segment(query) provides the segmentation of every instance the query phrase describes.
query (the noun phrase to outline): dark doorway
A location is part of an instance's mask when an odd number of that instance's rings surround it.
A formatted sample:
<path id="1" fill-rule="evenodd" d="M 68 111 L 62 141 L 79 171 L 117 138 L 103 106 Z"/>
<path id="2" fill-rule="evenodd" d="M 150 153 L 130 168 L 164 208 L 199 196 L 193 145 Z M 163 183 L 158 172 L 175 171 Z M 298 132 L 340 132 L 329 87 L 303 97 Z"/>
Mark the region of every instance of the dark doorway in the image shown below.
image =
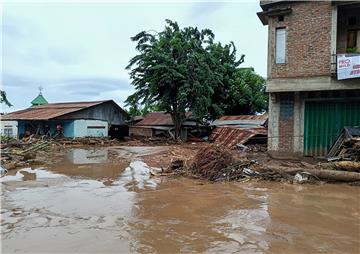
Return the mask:
<path id="1" fill-rule="evenodd" d="M 109 131 L 109 136 L 112 138 L 121 139 L 125 138 L 124 137 L 129 135 L 129 127 L 126 125 L 111 125 Z"/>

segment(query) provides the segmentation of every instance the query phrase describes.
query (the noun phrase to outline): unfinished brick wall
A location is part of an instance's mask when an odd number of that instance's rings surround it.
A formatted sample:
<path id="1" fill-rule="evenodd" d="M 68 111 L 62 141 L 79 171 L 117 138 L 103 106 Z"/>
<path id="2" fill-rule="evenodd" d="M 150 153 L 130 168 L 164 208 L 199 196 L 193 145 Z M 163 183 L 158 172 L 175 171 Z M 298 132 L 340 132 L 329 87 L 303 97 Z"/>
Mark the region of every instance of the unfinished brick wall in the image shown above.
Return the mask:
<path id="1" fill-rule="evenodd" d="M 289 4 L 283 4 L 278 7 L 292 6 L 292 13 L 284 16 L 284 21 L 279 21 L 278 17 L 269 17 L 269 51 L 268 74 L 268 78 L 308 77 L 313 76 L 326 76 L 330 75 L 331 61 L 331 31 L 332 9 L 330 1 L 325 2 L 315 1 L 313 2 L 297 2 Z M 275 64 L 275 34 L 276 28 L 284 28 L 285 26 L 287 30 L 286 47 L 286 64 Z"/>
<path id="2" fill-rule="evenodd" d="M 294 94 L 284 94 L 280 96 L 280 105 L 279 128 L 279 151 L 290 153 L 292 153 L 294 149 L 293 150 L 294 134 Z"/>

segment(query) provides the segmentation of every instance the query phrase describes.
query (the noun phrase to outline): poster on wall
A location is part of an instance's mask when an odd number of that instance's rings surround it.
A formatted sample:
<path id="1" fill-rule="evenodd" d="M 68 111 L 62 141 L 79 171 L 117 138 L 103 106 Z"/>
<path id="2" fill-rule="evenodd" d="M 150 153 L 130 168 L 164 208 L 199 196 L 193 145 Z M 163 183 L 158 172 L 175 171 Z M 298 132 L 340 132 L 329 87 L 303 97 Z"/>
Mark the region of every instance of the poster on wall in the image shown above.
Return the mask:
<path id="1" fill-rule="evenodd" d="M 339 55 L 337 58 L 337 79 L 339 80 L 355 78 L 360 78 L 360 55 L 355 55 L 349 56 L 343 55 Z"/>

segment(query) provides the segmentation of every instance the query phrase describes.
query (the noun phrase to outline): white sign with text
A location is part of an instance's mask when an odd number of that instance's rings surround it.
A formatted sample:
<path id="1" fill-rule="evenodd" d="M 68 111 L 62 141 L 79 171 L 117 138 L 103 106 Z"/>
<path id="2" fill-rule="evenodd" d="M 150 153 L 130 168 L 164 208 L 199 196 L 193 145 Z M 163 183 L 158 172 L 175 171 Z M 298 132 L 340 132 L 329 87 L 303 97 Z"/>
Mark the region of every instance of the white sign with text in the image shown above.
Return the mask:
<path id="1" fill-rule="evenodd" d="M 360 78 L 360 55 L 348 56 L 343 55 L 339 55 L 337 58 L 337 79 L 339 80 L 355 78 Z"/>

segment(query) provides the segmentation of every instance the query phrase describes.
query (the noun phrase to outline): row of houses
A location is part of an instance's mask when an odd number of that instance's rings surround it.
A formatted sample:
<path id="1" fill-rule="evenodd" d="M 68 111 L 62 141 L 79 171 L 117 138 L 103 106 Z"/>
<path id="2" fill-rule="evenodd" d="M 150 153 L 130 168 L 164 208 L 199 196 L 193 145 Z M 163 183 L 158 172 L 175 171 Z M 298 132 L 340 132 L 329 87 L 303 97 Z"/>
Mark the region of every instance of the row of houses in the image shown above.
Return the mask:
<path id="1" fill-rule="evenodd" d="M 69 138 L 84 137 L 101 137 L 122 138 L 126 136 L 151 138 L 161 136 L 170 137 L 174 137 L 174 125 L 170 115 L 163 112 L 152 112 L 143 117 L 137 117 L 134 119 L 128 119 L 127 113 L 112 100 L 84 102 L 48 103 L 41 93 L 31 102 L 32 106 L 26 109 L 17 111 L 1 116 L 1 135 L 19 138 L 31 135 L 47 135 L 54 138 L 61 130 L 61 136 Z M 200 124 L 189 111 L 181 128 L 181 140 L 203 141 L 213 131 L 209 138 L 212 141 L 228 146 L 230 148 L 238 143 L 241 144 L 246 142 L 253 137 L 259 135 L 266 138 L 266 132 L 265 123 L 267 120 L 267 116 L 224 116 L 211 123 Z M 231 142 L 228 142 L 229 133 L 232 133 Z M 241 132 L 240 135 L 235 134 Z"/>
<path id="2" fill-rule="evenodd" d="M 269 96 L 268 116 L 227 116 L 212 123 L 211 127 L 215 128 L 209 138 L 226 145 L 246 142 L 252 138 L 263 139 L 267 136 L 268 153 L 279 156 L 325 156 L 331 148 L 345 126 L 360 126 L 360 3 L 356 1 L 273 1 L 259 1 L 262 11 L 257 14 L 262 24 L 268 26 L 268 58 L 266 90 Z M 172 135 L 173 125 L 170 116 L 161 112 L 151 113 L 143 119 L 138 119 L 136 124 L 127 129 L 126 114 L 114 101 L 83 102 L 47 104 L 46 100 L 41 96 L 33 101 L 34 107 L 2 116 L 1 127 L 2 135 L 22 136 L 30 133 L 43 134 L 50 128 L 52 134 L 56 131 L 56 126 L 63 126 L 64 136 L 70 137 L 93 136 L 104 136 L 119 137 L 127 135 L 151 137 L 161 135 Z M 189 113 L 181 131 L 181 137 L 199 137 L 207 126 L 198 125 Z"/>

